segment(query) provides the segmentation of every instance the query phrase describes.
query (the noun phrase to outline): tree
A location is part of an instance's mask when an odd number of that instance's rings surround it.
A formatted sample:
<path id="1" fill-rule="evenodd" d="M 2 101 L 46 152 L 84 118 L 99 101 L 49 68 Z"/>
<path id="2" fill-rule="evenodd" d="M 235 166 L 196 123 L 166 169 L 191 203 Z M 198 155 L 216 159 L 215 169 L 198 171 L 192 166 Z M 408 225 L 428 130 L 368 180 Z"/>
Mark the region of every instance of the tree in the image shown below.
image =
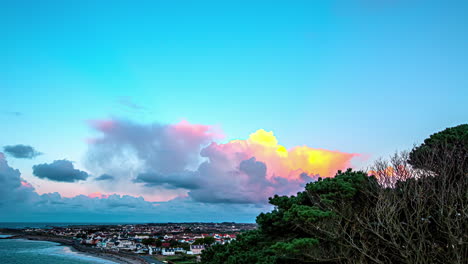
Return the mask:
<path id="1" fill-rule="evenodd" d="M 156 239 L 154 243 L 155 246 L 157 247 L 161 247 L 162 245 L 162 241 L 160 239 Z"/>
<path id="2" fill-rule="evenodd" d="M 208 236 L 203 238 L 205 246 L 206 245 L 210 245 L 212 244 L 216 242 L 214 241 L 216 241 L 214 237 Z"/>
<path id="3" fill-rule="evenodd" d="M 281 263 L 329 262 L 348 258 L 347 252 L 336 243 L 341 234 L 339 229 L 334 227 L 345 217 L 332 211 L 339 208 L 348 215 L 354 211 L 349 208 L 353 205 L 357 208 L 365 208 L 372 200 L 367 193 L 377 186 L 374 177 L 367 177 L 366 172 L 348 170 L 344 172 L 340 172 L 333 178 L 320 179 L 316 182 L 307 184 L 305 190 L 294 196 L 275 196 L 270 199 L 270 203 L 275 206 L 274 210 L 268 213 L 262 213 L 256 218 L 260 229 L 239 235 L 237 240 L 222 246 L 217 245 L 205 251 L 202 256 L 203 263 Z"/>
<path id="4" fill-rule="evenodd" d="M 208 236 L 207 237 L 201 238 L 196 239 L 193 244 L 196 245 L 210 245 L 214 243 L 216 242 L 214 241 L 216 241 L 214 237 Z"/>
<path id="5" fill-rule="evenodd" d="M 465 175 L 468 171 L 468 124 L 463 124 L 455 127 L 448 128 L 440 132 L 436 133 L 425 139 L 423 144 L 414 148 L 409 155 L 409 164 L 416 168 L 430 170 L 436 173 L 448 172 L 452 175 Z"/>
<path id="6" fill-rule="evenodd" d="M 196 239 L 193 243 L 193 245 L 203 245 L 204 243 L 204 238 L 200 238 Z"/>
<path id="7" fill-rule="evenodd" d="M 435 263 L 465 263 L 468 258 L 468 178 L 466 163 L 468 143 L 466 136 L 467 125 L 462 125 L 432 135 L 410 153 L 397 153 L 389 161 L 378 160 L 369 172 L 348 170 L 344 172 L 338 171 L 335 177 L 322 179 L 307 184 L 304 191 L 300 192 L 295 196 L 273 196 L 269 201 L 275 208 L 270 212 L 260 214 L 257 218 L 258 230 L 247 232 L 238 236 L 237 240 L 225 245 L 216 245 L 205 250 L 202 255 L 202 262 L 210 264 L 219 263 L 262 263 L 267 264 L 298 263 L 311 263 L 344 264 L 349 263 L 377 264 L 404 263 L 418 264 Z"/>
<path id="8" fill-rule="evenodd" d="M 155 240 L 154 238 L 144 238 L 146 239 L 142 239 L 142 243 L 145 245 L 150 245 L 154 244 Z"/>

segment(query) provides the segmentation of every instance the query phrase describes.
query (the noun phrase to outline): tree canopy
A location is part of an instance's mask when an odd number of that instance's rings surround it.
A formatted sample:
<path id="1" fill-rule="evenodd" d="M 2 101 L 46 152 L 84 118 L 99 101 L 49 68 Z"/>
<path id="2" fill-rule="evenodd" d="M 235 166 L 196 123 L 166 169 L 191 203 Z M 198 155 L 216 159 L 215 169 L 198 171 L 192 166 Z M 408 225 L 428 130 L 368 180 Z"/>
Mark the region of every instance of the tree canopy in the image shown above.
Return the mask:
<path id="1" fill-rule="evenodd" d="M 214 237 L 208 236 L 207 237 L 199 238 L 195 240 L 193 244 L 196 245 L 210 245 L 212 244 L 216 242 L 214 241 L 216 241 Z"/>
<path id="2" fill-rule="evenodd" d="M 304 190 L 293 196 L 274 196 L 268 200 L 275 208 L 270 212 L 261 214 L 257 217 L 258 229 L 241 234 L 237 239 L 226 245 L 215 245 L 205 250 L 202 256 L 202 263 L 262 263 L 266 264 L 281 263 L 442 263 L 464 263 L 468 258 L 468 185 L 468 172 L 463 159 L 463 151 L 468 145 L 466 139 L 466 124 L 434 134 L 410 154 L 402 153 L 394 156 L 390 161 L 377 161 L 370 172 L 348 170 L 338 172 L 335 177 L 322 179 L 307 184 Z M 437 156 L 423 154 L 428 149 Z M 450 158 L 456 158 L 460 162 L 453 162 Z M 454 181 L 453 174 L 458 175 Z"/>
<path id="3" fill-rule="evenodd" d="M 408 162 L 416 168 L 427 169 L 438 173 L 449 169 L 460 169 L 457 171 L 452 171 L 451 174 L 459 174 L 468 170 L 468 124 L 464 124 L 454 127 L 448 128 L 440 132 L 436 133 L 425 139 L 423 144 L 414 148 L 410 153 Z"/>

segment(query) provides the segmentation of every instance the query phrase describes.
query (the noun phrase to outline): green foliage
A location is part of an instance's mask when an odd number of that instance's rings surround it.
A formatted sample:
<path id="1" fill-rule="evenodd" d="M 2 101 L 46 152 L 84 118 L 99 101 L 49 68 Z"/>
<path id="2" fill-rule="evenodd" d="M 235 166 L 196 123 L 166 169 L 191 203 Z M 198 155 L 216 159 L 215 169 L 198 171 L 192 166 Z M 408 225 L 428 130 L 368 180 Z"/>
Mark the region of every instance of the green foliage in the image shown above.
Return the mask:
<path id="1" fill-rule="evenodd" d="M 145 245 L 152 245 L 154 244 L 156 240 L 153 238 L 144 238 L 146 239 L 142 239 L 142 243 Z"/>
<path id="2" fill-rule="evenodd" d="M 454 127 L 448 128 L 440 132 L 436 133 L 425 139 L 423 144 L 414 148 L 410 153 L 409 158 L 409 163 L 415 167 L 418 168 L 431 170 L 437 173 L 447 169 L 446 166 L 451 164 L 449 161 L 460 163 L 461 161 L 461 166 L 457 165 L 458 168 L 462 167 L 462 172 L 466 173 L 468 170 L 468 124 L 464 124 Z"/>
<path id="3" fill-rule="evenodd" d="M 283 219 L 291 223 L 317 222 L 317 221 L 333 216 L 333 213 L 330 211 L 324 211 L 316 206 L 312 206 L 300 205 L 295 204 L 288 210 L 284 214 Z"/>
<path id="4" fill-rule="evenodd" d="M 319 179 L 319 181 L 307 184 L 305 191 L 299 193 L 295 196 L 274 196 L 269 202 L 276 207 L 270 213 L 262 213 L 257 218 L 259 229 L 238 236 L 237 240 L 223 246 L 218 245 L 204 251 L 202 257 L 203 263 L 300 263 L 306 259 L 308 255 L 322 250 L 329 251 L 330 245 L 335 242 L 334 234 L 325 236 L 320 230 L 316 232 L 308 227 L 315 226 L 328 226 L 339 218 L 333 209 L 344 205 L 348 206 L 356 202 L 367 202 L 372 200 L 368 197 L 364 198 L 375 186 L 375 179 L 360 171 L 347 170 L 346 172 L 340 172 L 333 178 Z"/>
<path id="5" fill-rule="evenodd" d="M 202 262 L 205 263 L 216 264 L 220 263 L 233 264 L 249 264 L 253 263 L 270 264 L 276 263 L 277 258 L 275 252 L 268 247 L 273 243 L 267 241 L 267 239 L 260 231 L 256 230 L 244 233 L 238 236 L 237 240 L 225 245 L 215 245 L 204 250 L 202 256 Z"/>
<path id="6" fill-rule="evenodd" d="M 209 245 L 213 244 L 216 241 L 214 237 L 208 236 L 206 237 L 204 237 L 204 244 Z"/>
<path id="7" fill-rule="evenodd" d="M 169 241 L 170 245 L 170 247 L 181 247 L 183 243 L 181 243 L 178 241 L 174 239 Z"/>
<path id="8" fill-rule="evenodd" d="M 256 219 L 259 229 L 244 233 L 227 245 L 215 245 L 205 250 L 202 255 L 202 262 L 210 264 L 226 263 L 230 264 L 257 263 L 271 264 L 302 263 L 324 263 L 331 264 L 354 263 L 465 263 L 468 258 L 468 242 L 466 234 L 468 227 L 467 209 L 468 205 L 468 123 L 432 135 L 410 153 L 409 160 L 406 156 L 395 166 L 405 177 L 388 180 L 387 185 L 381 183 L 373 176 L 361 171 L 338 171 L 335 177 L 320 179 L 305 186 L 305 190 L 294 196 L 274 196 L 268 200 L 274 207 L 272 211 L 258 215 Z"/>
<path id="9" fill-rule="evenodd" d="M 162 245 L 162 241 L 160 239 L 156 239 L 154 243 L 155 246 L 157 247 L 161 247 Z"/>
<path id="10" fill-rule="evenodd" d="M 310 249 L 314 246 L 318 244 L 320 242 L 316 239 L 310 238 L 297 238 L 299 239 L 294 239 L 289 242 L 278 242 L 276 243 L 271 247 L 277 254 L 289 256 L 297 256 L 306 251 Z"/>
<path id="11" fill-rule="evenodd" d="M 207 237 L 201 238 L 196 239 L 193 244 L 196 245 L 210 245 L 214 243 L 216 242 L 214 241 L 216 241 L 214 237 L 208 236 Z"/>
<path id="12" fill-rule="evenodd" d="M 193 245 L 203 245 L 204 243 L 204 238 L 200 238 L 196 239 L 193 243 Z"/>

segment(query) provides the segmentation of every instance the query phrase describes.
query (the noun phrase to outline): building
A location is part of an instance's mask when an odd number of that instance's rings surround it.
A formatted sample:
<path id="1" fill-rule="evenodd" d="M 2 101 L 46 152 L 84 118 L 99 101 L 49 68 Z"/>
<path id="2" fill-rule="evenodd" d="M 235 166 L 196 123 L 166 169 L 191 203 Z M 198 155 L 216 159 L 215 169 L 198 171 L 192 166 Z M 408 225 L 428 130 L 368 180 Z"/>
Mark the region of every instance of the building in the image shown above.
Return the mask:
<path id="1" fill-rule="evenodd" d="M 175 250 L 171 248 L 165 248 L 163 249 L 162 250 L 162 255 L 166 256 L 175 255 Z"/>
<path id="2" fill-rule="evenodd" d="M 190 252 L 191 250 L 194 255 L 198 255 L 202 253 L 202 252 L 205 248 L 205 246 L 203 245 L 191 245 L 190 248 Z"/>

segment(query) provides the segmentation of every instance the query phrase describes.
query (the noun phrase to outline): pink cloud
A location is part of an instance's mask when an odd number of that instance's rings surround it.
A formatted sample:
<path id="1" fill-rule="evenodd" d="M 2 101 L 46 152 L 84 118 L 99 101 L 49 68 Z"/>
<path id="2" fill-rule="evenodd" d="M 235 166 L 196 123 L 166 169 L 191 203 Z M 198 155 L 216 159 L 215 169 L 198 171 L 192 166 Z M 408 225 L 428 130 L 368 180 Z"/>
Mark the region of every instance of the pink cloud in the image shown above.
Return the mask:
<path id="1" fill-rule="evenodd" d="M 21 185 L 23 188 L 34 189 L 34 187 L 28 182 L 24 180 L 21 180 Z"/>
<path id="2" fill-rule="evenodd" d="M 100 198 L 98 199 L 108 198 L 109 196 L 110 195 L 99 193 L 101 192 L 96 192 L 86 195 L 90 198 Z"/>

